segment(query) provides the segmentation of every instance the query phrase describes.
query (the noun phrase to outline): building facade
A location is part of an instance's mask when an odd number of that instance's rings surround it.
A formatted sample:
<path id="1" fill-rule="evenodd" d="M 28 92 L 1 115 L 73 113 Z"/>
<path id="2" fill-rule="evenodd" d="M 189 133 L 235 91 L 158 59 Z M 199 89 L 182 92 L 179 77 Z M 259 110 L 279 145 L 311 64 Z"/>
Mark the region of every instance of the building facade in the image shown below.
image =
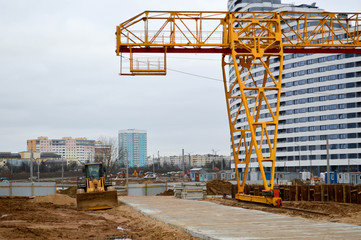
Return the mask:
<path id="1" fill-rule="evenodd" d="M 80 163 L 92 162 L 94 160 L 95 150 L 95 140 L 89 140 L 86 138 L 77 138 L 73 139 L 72 137 L 64 137 L 61 139 L 50 139 L 47 137 L 38 137 L 37 139 L 27 140 L 27 149 L 28 151 L 32 150 L 34 152 L 53 152 L 58 154 L 64 159 L 68 161 L 77 161 Z"/>
<path id="2" fill-rule="evenodd" d="M 311 171 L 314 176 L 326 171 L 327 161 L 327 138 L 329 142 L 329 151 L 331 171 L 343 172 L 348 171 L 361 171 L 361 58 L 360 54 L 284 54 L 282 85 L 278 134 L 276 165 L 276 171 L 294 172 L 303 171 Z M 310 5 L 304 4 L 296 6 L 291 4 L 282 4 L 280 0 L 229 0 L 227 10 L 244 12 L 239 17 L 246 16 L 249 11 L 299 12 L 321 12 L 325 10 L 317 8 L 314 4 Z M 260 84 L 263 80 L 263 69 L 256 66 L 252 73 L 256 82 Z M 279 62 L 270 60 L 270 68 L 275 77 L 279 77 Z M 258 166 L 256 154 L 252 154 L 250 167 L 252 171 L 258 171 Z M 248 124 L 245 114 L 240 118 L 236 127 L 245 128 Z M 229 81 L 230 85 L 235 79 L 235 73 L 234 68 L 229 68 Z M 236 113 L 238 101 L 231 102 L 232 115 Z M 260 119 L 269 117 L 267 111 L 261 110 Z M 317 25 L 309 21 L 308 31 L 312 31 Z M 269 95 L 269 102 L 275 106 L 276 98 Z M 245 77 L 248 72 L 241 72 L 241 78 Z M 341 27 L 336 24 L 333 28 Z M 292 33 L 288 36 L 292 38 Z M 246 136 L 250 139 L 250 134 Z"/>
<path id="3" fill-rule="evenodd" d="M 129 129 L 127 130 L 119 130 L 118 134 L 119 152 L 119 158 L 120 164 L 124 165 L 128 165 L 130 167 L 145 167 L 147 158 L 147 133 L 145 130 Z"/>

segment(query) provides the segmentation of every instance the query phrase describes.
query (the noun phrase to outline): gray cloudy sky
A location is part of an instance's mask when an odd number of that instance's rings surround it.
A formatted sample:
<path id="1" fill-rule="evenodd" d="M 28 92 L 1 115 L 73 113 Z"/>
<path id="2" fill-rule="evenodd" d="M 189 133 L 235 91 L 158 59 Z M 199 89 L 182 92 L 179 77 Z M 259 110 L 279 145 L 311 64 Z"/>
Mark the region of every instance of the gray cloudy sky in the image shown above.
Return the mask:
<path id="1" fill-rule="evenodd" d="M 183 147 L 187 153 L 210 153 L 213 148 L 219 153 L 229 155 L 229 133 L 224 94 L 222 82 L 213 81 L 172 71 L 165 77 L 119 77 L 119 59 L 115 54 L 115 26 L 145 10 L 171 10 L 226 11 L 227 0 L 184 0 L 180 1 L 162 0 L 139 0 L 135 1 L 115 0 L 0 0 L 0 151 L 23 151 L 26 147 L 26 140 L 44 136 L 52 138 L 60 138 L 64 136 L 83 137 L 90 139 L 97 139 L 102 136 L 116 137 L 118 130 L 132 128 L 148 130 L 148 155 L 154 154 L 159 150 L 161 155 L 180 154 Z M 169 68 L 222 80 L 219 55 L 198 55 L 169 55 L 168 62 Z M 316 5 L 330 11 L 361 12 L 359 1 L 353 0 L 319 0 Z M 315 2 L 294 0 L 282 2 L 298 4 Z"/>

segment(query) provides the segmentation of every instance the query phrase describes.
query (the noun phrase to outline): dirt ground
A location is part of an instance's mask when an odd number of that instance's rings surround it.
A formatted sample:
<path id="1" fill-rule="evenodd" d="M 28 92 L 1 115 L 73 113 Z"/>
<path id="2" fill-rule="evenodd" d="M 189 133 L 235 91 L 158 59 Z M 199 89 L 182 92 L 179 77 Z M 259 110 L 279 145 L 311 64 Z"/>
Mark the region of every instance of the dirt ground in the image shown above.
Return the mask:
<path id="1" fill-rule="evenodd" d="M 334 222 L 351 224 L 356 225 L 361 225 L 361 205 L 355 204 L 334 203 L 332 202 L 325 203 L 319 202 L 307 202 L 303 201 L 297 202 L 283 202 L 283 208 L 277 208 L 254 203 L 243 202 L 233 199 L 228 198 L 224 199 L 217 197 L 219 198 L 208 198 L 207 201 L 234 207 L 238 207 L 257 210 L 279 214 L 302 217 L 316 220 Z"/>
<path id="2" fill-rule="evenodd" d="M 93 211 L 77 211 L 75 208 L 75 199 L 65 195 L 57 194 L 32 199 L 22 198 L 0 198 L 0 239 L 104 239 L 193 239 L 198 239 L 181 230 L 146 217 L 129 207 L 125 205 L 109 210 Z"/>

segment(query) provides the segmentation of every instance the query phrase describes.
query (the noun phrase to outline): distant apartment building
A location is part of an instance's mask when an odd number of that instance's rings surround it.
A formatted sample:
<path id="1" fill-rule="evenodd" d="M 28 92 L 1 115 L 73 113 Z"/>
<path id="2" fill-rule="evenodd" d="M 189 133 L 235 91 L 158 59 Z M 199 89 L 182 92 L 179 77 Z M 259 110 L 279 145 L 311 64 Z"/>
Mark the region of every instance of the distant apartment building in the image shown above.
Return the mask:
<path id="1" fill-rule="evenodd" d="M 206 165 L 210 164 L 213 162 L 219 162 L 224 161 L 224 164 L 228 164 L 231 160 L 231 156 L 216 155 L 210 154 L 206 154 L 200 155 L 202 154 L 189 155 L 189 154 L 184 156 L 184 164 L 186 168 L 193 167 L 202 167 Z M 183 165 L 183 156 L 178 155 L 180 156 L 166 156 L 160 157 L 159 161 L 161 166 L 167 165 L 181 168 Z"/>
<path id="2" fill-rule="evenodd" d="M 86 138 L 80 138 L 64 137 L 60 139 L 50 139 L 47 137 L 38 137 L 37 139 L 27 140 L 27 150 L 35 152 L 53 152 L 59 154 L 64 159 L 68 161 L 77 161 L 80 163 L 92 162 L 94 160 L 95 152 L 95 140 L 89 140 Z"/>
<path id="3" fill-rule="evenodd" d="M 96 162 L 98 160 L 104 159 L 106 155 L 111 155 L 112 147 L 113 146 L 109 144 L 105 144 L 101 141 L 96 141 L 94 146 L 95 148 L 95 158 Z"/>
<path id="4" fill-rule="evenodd" d="M 147 133 L 145 130 L 129 129 L 127 130 L 119 130 L 118 137 L 119 154 L 119 158 L 120 164 L 128 165 L 130 167 L 142 167 L 146 166 L 147 152 Z"/>

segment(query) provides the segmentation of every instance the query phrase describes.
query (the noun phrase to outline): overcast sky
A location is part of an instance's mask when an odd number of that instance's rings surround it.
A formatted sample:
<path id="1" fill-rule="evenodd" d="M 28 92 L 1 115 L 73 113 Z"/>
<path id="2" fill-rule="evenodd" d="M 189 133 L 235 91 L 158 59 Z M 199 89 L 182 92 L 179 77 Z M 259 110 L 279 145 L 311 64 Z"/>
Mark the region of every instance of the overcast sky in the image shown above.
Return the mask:
<path id="1" fill-rule="evenodd" d="M 173 10 L 226 11 L 227 0 L 184 0 L 180 1 L 164 0 L 140 0 L 134 1 L 116 0 L 0 0 L 0 152 L 17 152 L 26 150 L 26 140 L 44 136 L 51 138 L 59 138 L 67 136 L 97 139 L 103 136 L 116 137 L 118 130 L 132 128 L 148 130 L 148 156 L 160 151 L 160 155 L 179 155 L 183 147 L 186 153 L 196 154 L 211 153 L 212 149 L 221 154 L 229 155 L 229 131 L 223 86 L 222 82 L 183 74 L 172 70 L 164 77 L 131 77 L 119 76 L 119 59 L 115 54 L 115 26 L 145 10 Z M 199 55 L 168 55 L 168 68 L 222 80 L 220 55 Z M 361 12 L 359 1 L 353 0 L 319 0 L 316 6 L 331 11 Z M 292 0 L 282 2 L 299 4 L 316 2 Z"/>

